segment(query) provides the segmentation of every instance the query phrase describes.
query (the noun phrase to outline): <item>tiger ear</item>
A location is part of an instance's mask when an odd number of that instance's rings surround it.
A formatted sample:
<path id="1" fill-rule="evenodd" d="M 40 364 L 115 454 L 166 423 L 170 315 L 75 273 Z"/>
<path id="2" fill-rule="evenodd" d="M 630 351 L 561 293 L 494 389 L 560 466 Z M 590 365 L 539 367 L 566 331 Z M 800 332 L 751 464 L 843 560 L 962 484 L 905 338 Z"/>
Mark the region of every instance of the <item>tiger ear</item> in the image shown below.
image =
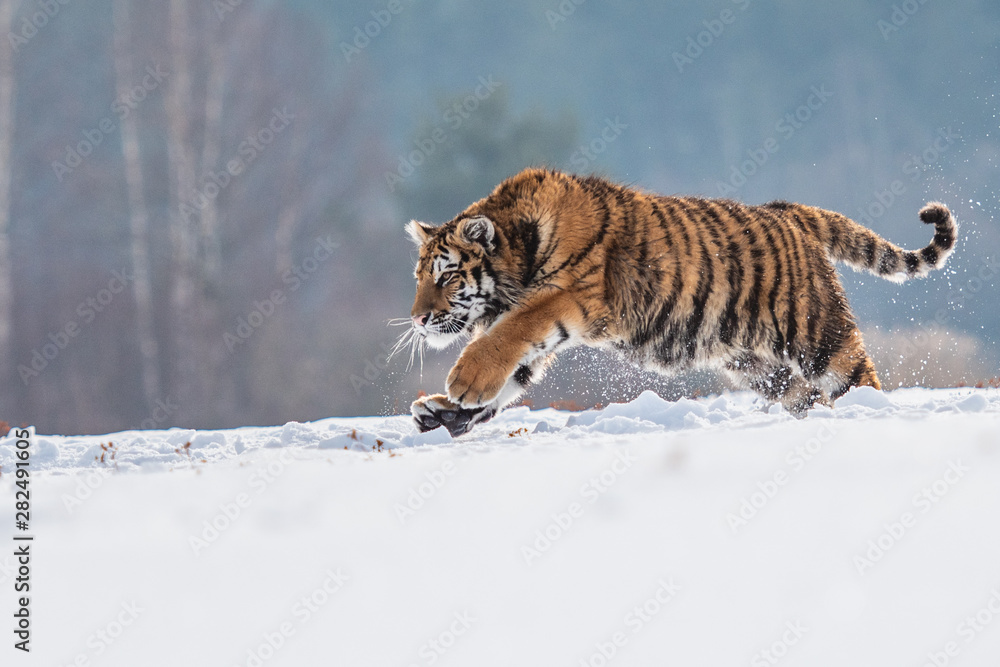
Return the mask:
<path id="1" fill-rule="evenodd" d="M 428 239 L 434 228 L 430 226 L 412 219 L 406 226 L 405 228 L 408 234 L 415 244 L 419 246 L 423 245 Z"/>
<path id="2" fill-rule="evenodd" d="M 488 250 L 492 249 L 493 241 L 495 234 L 495 229 L 494 224 L 488 217 L 482 216 L 477 216 L 460 221 L 459 231 L 460 237 L 467 242 L 482 245 Z"/>

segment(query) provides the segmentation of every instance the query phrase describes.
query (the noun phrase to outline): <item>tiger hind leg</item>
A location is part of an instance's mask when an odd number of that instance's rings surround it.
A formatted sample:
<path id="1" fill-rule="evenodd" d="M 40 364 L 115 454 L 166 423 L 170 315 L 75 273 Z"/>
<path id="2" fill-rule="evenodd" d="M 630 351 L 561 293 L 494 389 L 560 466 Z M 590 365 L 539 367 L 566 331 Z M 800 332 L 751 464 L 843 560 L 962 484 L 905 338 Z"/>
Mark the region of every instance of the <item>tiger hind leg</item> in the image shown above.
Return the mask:
<path id="1" fill-rule="evenodd" d="M 864 348 L 859 332 L 855 331 L 850 338 L 849 343 L 831 359 L 826 375 L 827 383 L 830 387 L 831 397 L 835 400 L 844 394 L 853 387 L 870 386 L 877 390 L 881 390 L 882 386 L 873 363 Z"/>
<path id="2" fill-rule="evenodd" d="M 807 411 L 816 404 L 831 405 L 830 397 L 822 388 L 811 382 L 787 365 L 766 362 L 755 356 L 744 356 L 738 361 L 726 365 L 725 369 L 728 376 L 739 386 L 751 389 L 768 400 L 780 403 L 788 412 L 797 417 L 804 417 Z"/>

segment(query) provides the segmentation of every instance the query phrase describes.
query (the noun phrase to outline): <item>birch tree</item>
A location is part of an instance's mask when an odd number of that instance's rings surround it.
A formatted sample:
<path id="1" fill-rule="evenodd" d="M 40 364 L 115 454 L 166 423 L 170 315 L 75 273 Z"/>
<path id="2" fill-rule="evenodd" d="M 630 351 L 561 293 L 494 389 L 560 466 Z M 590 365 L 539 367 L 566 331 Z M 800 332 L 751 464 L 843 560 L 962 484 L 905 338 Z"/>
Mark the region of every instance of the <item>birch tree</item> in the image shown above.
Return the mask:
<path id="1" fill-rule="evenodd" d="M 188 39 L 190 30 L 187 0 L 169 0 L 167 36 L 172 67 L 172 80 L 165 95 L 168 137 L 167 149 L 172 192 L 170 213 L 171 251 L 170 301 L 174 363 L 171 389 L 183 406 L 184 413 L 196 419 L 210 398 L 204 391 L 203 373 L 209 372 L 201 363 L 199 302 L 197 295 L 200 271 L 197 262 L 197 239 L 190 214 L 182 212 L 181 206 L 195 191 L 195 163 L 189 118 L 192 111 L 192 49 Z"/>
<path id="2" fill-rule="evenodd" d="M 151 410 L 160 394 L 159 347 L 154 331 L 152 293 L 152 280 L 149 254 L 148 225 L 149 215 L 144 193 L 144 182 L 137 114 L 131 113 L 123 118 L 121 126 L 122 144 L 128 207 L 130 238 L 130 255 L 134 278 L 130 286 L 135 304 L 135 321 L 141 360 L 140 370 L 146 409 Z M 132 70 L 132 42 L 129 9 L 130 0 L 116 0 L 113 7 L 114 23 L 114 55 L 116 90 L 119 100 L 129 93 Z"/>
<path id="3" fill-rule="evenodd" d="M 12 166 L 11 162 L 14 121 L 15 78 L 13 62 L 14 56 L 13 43 L 5 37 L 12 29 L 16 0 L 0 0 L 0 56 L 0 382 L 13 383 L 11 372 L 14 357 L 13 340 L 13 288 L 10 237 Z"/>

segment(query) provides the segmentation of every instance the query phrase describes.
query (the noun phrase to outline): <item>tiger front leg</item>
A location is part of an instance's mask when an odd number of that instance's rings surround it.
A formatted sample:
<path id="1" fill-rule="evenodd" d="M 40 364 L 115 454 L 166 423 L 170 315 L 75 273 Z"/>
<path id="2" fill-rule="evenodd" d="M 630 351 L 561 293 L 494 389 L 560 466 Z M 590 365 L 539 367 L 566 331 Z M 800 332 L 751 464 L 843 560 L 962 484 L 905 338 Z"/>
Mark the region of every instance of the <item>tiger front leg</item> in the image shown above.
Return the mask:
<path id="1" fill-rule="evenodd" d="M 487 421 L 495 415 L 498 410 L 517 397 L 523 390 L 512 392 L 508 386 L 510 379 L 503 379 L 499 390 L 492 392 L 486 402 L 462 402 L 451 396 L 440 394 L 422 397 L 411 404 L 411 413 L 418 428 L 422 433 L 444 425 L 453 437 L 457 437 L 467 432 L 475 425 Z M 476 356 L 467 354 L 469 349 L 479 338 L 465 349 L 449 375 L 448 386 L 452 386 L 452 379 L 457 373 L 462 376 L 461 368 L 476 368 L 469 364 L 469 359 Z M 482 389 L 476 389 L 476 395 L 480 400 L 486 392 Z M 494 369 L 499 364 L 495 362 L 481 362 Z M 487 378 L 484 374 L 475 376 L 471 380 Z M 470 387 L 470 383 L 461 386 Z"/>
<path id="2" fill-rule="evenodd" d="M 449 373 L 446 383 L 448 397 L 454 402 L 465 407 L 474 407 L 486 405 L 494 401 L 512 377 L 524 353 L 514 342 L 495 335 L 485 334 L 469 343 Z"/>
<path id="3" fill-rule="evenodd" d="M 501 390 L 496 398 L 489 404 L 477 407 L 463 407 L 451 401 L 447 396 L 440 394 L 422 397 L 411 404 L 411 413 L 418 429 L 423 433 L 443 425 L 454 438 L 464 434 L 478 424 L 485 423 L 508 405 L 512 403 L 525 392 L 532 382 L 538 381 L 544 374 L 546 366 L 555 356 L 537 356 L 523 360 Z"/>
<path id="4" fill-rule="evenodd" d="M 446 384 L 447 394 L 451 401 L 464 407 L 478 407 L 494 402 L 505 388 L 512 389 L 511 381 L 516 381 L 515 374 L 522 368 L 532 371 L 550 355 L 572 344 L 575 332 L 581 329 L 579 310 L 573 306 L 572 296 L 563 293 L 558 297 L 552 297 L 510 313 L 468 344 L 449 373 Z"/>

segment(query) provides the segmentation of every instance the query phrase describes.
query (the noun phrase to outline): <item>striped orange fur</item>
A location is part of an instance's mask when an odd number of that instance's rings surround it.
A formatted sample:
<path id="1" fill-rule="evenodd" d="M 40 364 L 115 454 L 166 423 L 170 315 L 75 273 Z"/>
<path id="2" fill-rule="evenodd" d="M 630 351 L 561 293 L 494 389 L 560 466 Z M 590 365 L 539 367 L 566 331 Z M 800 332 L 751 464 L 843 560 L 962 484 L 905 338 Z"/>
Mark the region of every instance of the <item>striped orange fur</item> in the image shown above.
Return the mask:
<path id="1" fill-rule="evenodd" d="M 920 251 L 905 251 L 838 213 L 785 201 L 753 206 L 732 201 L 648 194 L 592 176 L 581 177 L 544 169 L 528 169 L 501 183 L 494 192 L 440 227 L 412 221 L 407 230 L 419 247 L 410 342 L 441 348 L 467 335 L 472 337 L 448 375 L 445 394 L 422 397 L 410 409 L 421 430 L 443 425 L 456 435 L 491 417 L 539 379 L 555 353 L 578 344 L 614 349 L 641 366 L 667 373 L 699 366 L 715 366 L 741 387 L 750 388 L 799 415 L 817 402 L 829 405 L 852 386 L 881 386 L 834 269 L 835 261 L 899 282 L 941 267 L 954 247 L 958 226 L 945 204 L 927 203 L 918 217 L 936 229 L 931 243 Z"/>

